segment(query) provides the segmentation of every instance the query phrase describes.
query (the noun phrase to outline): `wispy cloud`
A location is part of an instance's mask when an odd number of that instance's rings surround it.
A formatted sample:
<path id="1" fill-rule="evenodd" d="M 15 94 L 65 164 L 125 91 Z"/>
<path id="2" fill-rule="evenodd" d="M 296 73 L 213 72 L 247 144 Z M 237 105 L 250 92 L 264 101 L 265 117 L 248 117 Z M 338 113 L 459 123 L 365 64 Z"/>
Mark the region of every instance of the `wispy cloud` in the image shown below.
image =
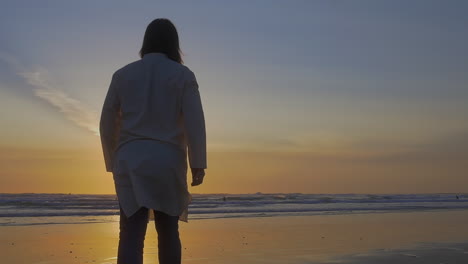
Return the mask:
<path id="1" fill-rule="evenodd" d="M 34 95 L 55 107 L 59 112 L 63 113 L 64 117 L 74 123 L 78 126 L 84 128 L 97 135 L 99 135 L 98 122 L 99 124 L 99 116 L 97 112 L 82 102 L 69 96 L 67 93 L 55 87 L 50 82 L 50 77 L 46 69 L 41 69 L 29 70 L 24 67 L 13 57 L 6 54 L 0 54 L 0 59 L 6 62 L 16 70 L 19 76 L 23 77 L 26 82 L 32 86 Z"/>

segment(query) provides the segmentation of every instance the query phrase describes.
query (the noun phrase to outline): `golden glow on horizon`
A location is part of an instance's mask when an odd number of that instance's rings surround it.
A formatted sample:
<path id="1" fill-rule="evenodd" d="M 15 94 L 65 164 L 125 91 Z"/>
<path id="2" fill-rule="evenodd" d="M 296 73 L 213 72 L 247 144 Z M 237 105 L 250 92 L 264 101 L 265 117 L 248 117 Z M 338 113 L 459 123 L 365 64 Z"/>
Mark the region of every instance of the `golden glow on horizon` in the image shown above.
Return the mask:
<path id="1" fill-rule="evenodd" d="M 190 193 L 224 193 L 287 192 L 318 193 L 386 193 L 463 192 L 463 186 L 467 186 L 468 180 L 462 173 L 466 160 L 452 158 L 438 159 L 437 163 L 431 162 L 430 158 L 423 158 L 406 154 L 383 155 L 382 153 L 337 152 L 333 153 L 291 152 L 246 152 L 209 152 L 207 175 L 203 185 L 189 188 Z M 100 148 L 91 149 L 38 149 L 0 148 L 0 192 L 85 193 L 99 193 L 115 194 L 112 174 L 105 171 Z M 187 174 L 189 183 L 191 175 Z M 451 177 L 447 178 L 448 173 Z"/>

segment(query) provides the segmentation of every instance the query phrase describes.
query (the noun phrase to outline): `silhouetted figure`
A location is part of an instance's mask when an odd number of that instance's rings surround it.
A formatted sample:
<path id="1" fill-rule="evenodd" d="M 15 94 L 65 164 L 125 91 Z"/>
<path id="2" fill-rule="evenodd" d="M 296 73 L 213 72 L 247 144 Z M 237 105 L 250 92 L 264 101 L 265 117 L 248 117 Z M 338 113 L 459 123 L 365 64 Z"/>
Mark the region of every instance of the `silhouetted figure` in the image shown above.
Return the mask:
<path id="1" fill-rule="evenodd" d="M 100 123 L 100 133 L 107 172 L 112 172 L 120 209 L 120 228 L 117 264 L 142 264 L 144 243 L 148 221 L 154 219 L 158 237 L 159 264 L 181 264 L 181 245 L 178 229 L 178 220 L 188 222 L 188 207 L 192 199 L 187 187 L 187 154 L 189 159 L 193 179 L 191 186 L 202 184 L 207 166 L 206 155 L 206 138 L 204 114 L 195 74 L 186 66 L 182 64 L 177 30 L 170 20 L 161 18 L 153 21 L 147 26 L 140 54 L 141 59 L 133 62 L 117 70 L 113 75 L 103 106 Z"/>

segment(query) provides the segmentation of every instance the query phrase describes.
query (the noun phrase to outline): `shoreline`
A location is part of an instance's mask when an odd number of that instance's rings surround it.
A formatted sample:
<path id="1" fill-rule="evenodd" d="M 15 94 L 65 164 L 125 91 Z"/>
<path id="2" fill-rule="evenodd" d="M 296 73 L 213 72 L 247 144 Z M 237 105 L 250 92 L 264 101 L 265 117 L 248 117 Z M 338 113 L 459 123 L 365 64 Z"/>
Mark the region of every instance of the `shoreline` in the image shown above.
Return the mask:
<path id="1" fill-rule="evenodd" d="M 330 213 L 326 214 L 322 213 L 318 214 L 303 213 L 284 215 L 286 214 L 276 215 L 257 215 L 235 216 L 227 216 L 213 217 L 213 216 L 205 218 L 201 217 L 190 218 L 190 212 L 189 215 L 189 224 L 191 221 L 210 220 L 235 219 L 269 218 L 300 217 L 316 217 L 358 215 L 403 214 L 434 213 L 440 213 L 461 212 L 468 211 L 468 209 L 453 208 L 447 209 L 418 209 L 418 211 L 402 210 L 365 211 L 348 212 L 344 213 L 342 211 L 334 213 Z M 45 219 L 49 218 L 69 220 L 68 221 L 58 222 L 28 222 L 16 224 L 11 224 L 11 222 L 0 223 L 0 227 L 15 226 L 22 226 L 57 225 L 89 224 L 110 223 L 114 223 L 119 221 L 119 213 L 114 214 L 104 215 L 81 215 L 59 216 L 13 217 L 2 217 L 6 219 L 29 219 L 33 218 L 38 219 Z M 76 219 L 80 219 L 80 221 L 76 221 Z M 97 219 L 103 219 L 101 220 L 95 220 Z"/>
<path id="2" fill-rule="evenodd" d="M 443 248 L 459 242 L 464 251 L 468 236 L 468 210 L 456 210 L 458 211 L 399 213 L 302 216 L 201 219 L 178 225 L 182 243 L 182 255 L 183 263 L 222 263 L 227 264 L 242 263 L 289 263 L 293 264 L 332 263 L 367 263 L 386 263 L 384 258 L 395 260 L 395 253 L 399 259 L 396 263 L 417 263 L 428 255 L 419 248 L 420 243 L 426 243 Z M 16 226 L 0 226 L 1 261 L 7 263 L 33 263 L 37 264 L 88 263 L 115 264 L 118 244 L 118 221 L 105 223 L 89 223 L 85 225 L 66 224 Z M 154 222 L 149 222 L 145 244 L 144 257 L 145 263 L 157 263 L 157 243 Z M 468 257 L 468 254 L 450 255 L 450 251 L 440 249 L 429 251 L 439 253 L 443 259 Z M 406 256 L 399 254 L 405 250 Z M 442 261 L 437 263 L 456 263 Z"/>

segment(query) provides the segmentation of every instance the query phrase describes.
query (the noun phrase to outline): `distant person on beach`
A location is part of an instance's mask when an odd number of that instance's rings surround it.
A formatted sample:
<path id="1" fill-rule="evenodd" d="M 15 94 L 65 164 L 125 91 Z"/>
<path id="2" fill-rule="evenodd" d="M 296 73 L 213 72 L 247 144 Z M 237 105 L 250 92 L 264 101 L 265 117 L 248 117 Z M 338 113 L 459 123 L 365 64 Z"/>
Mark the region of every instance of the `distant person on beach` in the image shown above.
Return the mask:
<path id="1" fill-rule="evenodd" d="M 117 264 L 143 264 L 143 251 L 147 225 L 150 220 L 154 220 L 158 236 L 158 254 L 160 264 L 181 264 L 181 243 L 178 230 L 178 220 L 188 222 L 188 207 L 192 199 L 187 187 L 187 154 L 193 178 L 191 186 L 200 185 L 203 181 L 207 166 L 205 121 L 198 84 L 195 75 L 187 66 L 183 65 L 177 30 L 170 20 L 158 17 L 147 26 L 139 59 L 119 69 L 114 73 L 103 105 L 100 122 L 100 133 L 106 170 L 112 172 L 120 208 L 120 228 Z"/>

